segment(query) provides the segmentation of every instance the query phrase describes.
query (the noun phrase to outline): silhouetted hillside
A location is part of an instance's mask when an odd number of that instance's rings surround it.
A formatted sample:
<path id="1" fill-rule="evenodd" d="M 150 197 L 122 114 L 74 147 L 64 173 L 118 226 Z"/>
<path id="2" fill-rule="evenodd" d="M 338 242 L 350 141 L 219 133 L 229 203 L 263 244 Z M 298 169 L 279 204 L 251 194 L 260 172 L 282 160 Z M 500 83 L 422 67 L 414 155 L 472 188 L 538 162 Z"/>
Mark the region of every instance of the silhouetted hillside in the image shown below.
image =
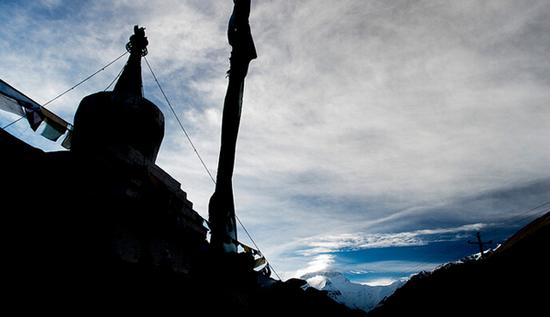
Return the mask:
<path id="1" fill-rule="evenodd" d="M 523 316 L 548 315 L 548 297 L 546 288 L 550 280 L 550 247 L 550 213 L 547 213 L 523 228 L 505 242 L 499 249 L 480 260 L 443 266 L 431 273 L 424 273 L 413 277 L 409 282 L 399 289 L 381 305 L 369 313 L 368 316 L 422 316 L 473 315 L 482 315 L 486 314 L 491 316 L 508 315 L 512 312 L 521 312 Z"/>

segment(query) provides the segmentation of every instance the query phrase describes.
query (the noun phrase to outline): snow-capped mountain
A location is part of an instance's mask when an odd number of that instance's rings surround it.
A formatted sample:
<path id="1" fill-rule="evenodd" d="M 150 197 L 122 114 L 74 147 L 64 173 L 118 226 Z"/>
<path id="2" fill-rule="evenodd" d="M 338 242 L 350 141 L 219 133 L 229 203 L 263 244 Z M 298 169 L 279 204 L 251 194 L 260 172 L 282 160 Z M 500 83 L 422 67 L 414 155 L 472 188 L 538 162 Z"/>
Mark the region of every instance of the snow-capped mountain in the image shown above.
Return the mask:
<path id="1" fill-rule="evenodd" d="M 317 289 L 327 291 L 329 296 L 336 301 L 354 309 L 360 309 L 368 311 L 374 308 L 381 300 L 390 295 L 398 288 L 403 285 L 406 281 L 398 281 L 386 286 L 372 286 L 354 283 L 348 280 L 342 273 L 336 272 L 317 272 L 304 275 L 300 278 L 307 281 L 308 285 Z"/>

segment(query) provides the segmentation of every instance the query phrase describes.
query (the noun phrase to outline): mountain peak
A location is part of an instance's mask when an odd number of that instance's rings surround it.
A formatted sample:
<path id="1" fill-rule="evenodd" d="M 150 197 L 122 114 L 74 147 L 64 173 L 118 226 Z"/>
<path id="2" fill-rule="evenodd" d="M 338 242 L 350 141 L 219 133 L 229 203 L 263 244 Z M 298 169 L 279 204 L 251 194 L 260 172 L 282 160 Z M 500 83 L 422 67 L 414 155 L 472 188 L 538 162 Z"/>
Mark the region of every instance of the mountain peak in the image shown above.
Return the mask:
<path id="1" fill-rule="evenodd" d="M 399 287 L 404 284 L 404 281 L 398 281 L 386 286 L 372 286 L 354 283 L 347 278 L 341 272 L 326 271 L 322 272 L 316 272 L 305 274 L 301 278 L 307 281 L 309 286 L 327 292 L 328 296 L 336 301 L 354 309 L 360 309 L 366 311 L 373 309 L 379 302 L 390 295 Z"/>

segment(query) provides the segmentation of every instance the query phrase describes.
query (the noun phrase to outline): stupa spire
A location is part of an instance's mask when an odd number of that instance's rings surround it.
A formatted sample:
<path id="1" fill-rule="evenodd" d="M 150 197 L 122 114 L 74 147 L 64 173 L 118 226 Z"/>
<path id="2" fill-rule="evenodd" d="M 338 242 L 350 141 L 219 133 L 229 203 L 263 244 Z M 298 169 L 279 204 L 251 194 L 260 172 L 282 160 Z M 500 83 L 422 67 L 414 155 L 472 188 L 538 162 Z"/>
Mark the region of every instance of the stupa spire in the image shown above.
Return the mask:
<path id="1" fill-rule="evenodd" d="M 133 148 L 142 154 L 143 158 L 149 163 L 154 163 L 158 153 L 164 134 L 164 117 L 161 111 L 150 101 L 143 97 L 141 69 L 141 58 L 147 54 L 147 47 L 148 41 L 145 35 L 145 28 L 141 28 L 136 25 L 129 42 L 126 46 L 130 56 L 113 91 L 103 91 L 85 97 L 81 102 L 75 115 L 74 128 L 71 151 L 78 153 L 108 153 L 116 152 L 125 153 L 127 147 Z"/>
<path id="2" fill-rule="evenodd" d="M 129 41 L 126 45 L 126 48 L 130 55 L 121 75 L 114 88 L 113 93 L 116 97 L 122 97 L 122 98 L 131 96 L 138 97 L 143 97 L 143 89 L 141 71 L 141 58 L 147 54 L 147 49 L 148 41 L 146 36 L 145 38 L 145 28 L 134 25 L 134 34 L 130 36 Z"/>

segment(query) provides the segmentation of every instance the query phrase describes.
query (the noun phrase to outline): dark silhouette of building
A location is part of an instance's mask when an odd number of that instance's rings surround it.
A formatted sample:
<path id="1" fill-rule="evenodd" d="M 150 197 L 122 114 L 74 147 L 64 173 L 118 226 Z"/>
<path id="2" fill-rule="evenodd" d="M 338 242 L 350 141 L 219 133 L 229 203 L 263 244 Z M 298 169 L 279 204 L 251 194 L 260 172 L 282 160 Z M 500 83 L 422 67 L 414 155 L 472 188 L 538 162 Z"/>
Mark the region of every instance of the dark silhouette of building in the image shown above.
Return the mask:
<path id="1" fill-rule="evenodd" d="M 71 301 L 90 300 L 93 288 L 98 288 L 97 300 L 103 303 L 107 300 L 132 294 L 129 298 L 139 296 L 133 292 L 152 283 L 148 278 L 160 265 L 166 270 L 166 251 L 176 260 L 170 262 L 174 272 L 188 275 L 198 254 L 207 249 L 206 235 L 207 229 L 182 190 L 179 183 L 154 163 L 164 134 L 164 118 L 159 109 L 142 95 L 140 59 L 147 43 L 142 29 L 136 27 L 130 41 L 130 56 L 114 91 L 97 93 L 84 98 L 76 111 L 71 151 L 45 152 L 30 146 L 2 130 L 0 141 L 2 152 L 2 228 L 5 255 L 2 266 L 7 273 L 3 285 L 9 287 L 4 293 L 19 299 L 31 298 L 35 300 L 43 298 L 53 305 L 55 298 Z"/>

